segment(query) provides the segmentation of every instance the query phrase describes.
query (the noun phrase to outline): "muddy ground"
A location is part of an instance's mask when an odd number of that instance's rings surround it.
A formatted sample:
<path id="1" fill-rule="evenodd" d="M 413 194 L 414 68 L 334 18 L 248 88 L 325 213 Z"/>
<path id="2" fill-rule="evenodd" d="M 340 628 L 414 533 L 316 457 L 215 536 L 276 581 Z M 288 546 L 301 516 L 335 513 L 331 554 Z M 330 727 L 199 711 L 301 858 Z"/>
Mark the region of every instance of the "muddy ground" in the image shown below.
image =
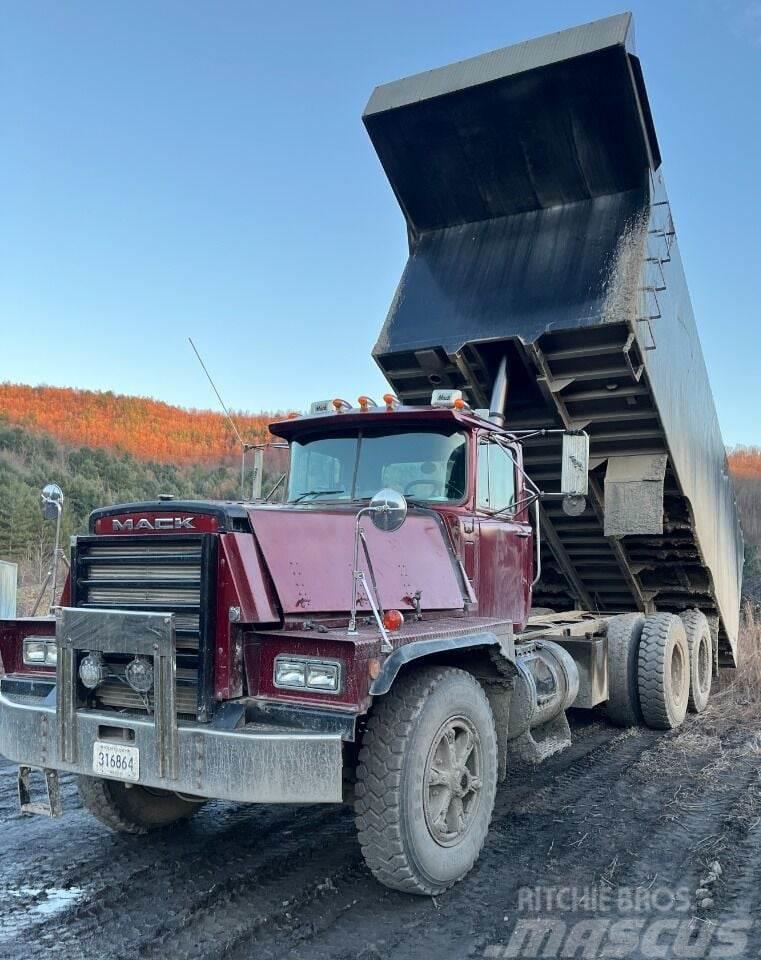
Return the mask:
<path id="1" fill-rule="evenodd" d="M 761 957 L 761 717 L 724 706 L 667 735 L 642 728 L 623 732 L 610 726 L 601 713 L 573 716 L 574 745 L 534 770 L 514 766 L 498 797 L 491 833 L 477 867 L 466 880 L 436 900 L 396 894 L 378 886 L 361 861 L 349 809 L 330 807 L 247 808 L 221 803 L 208 804 L 186 828 L 145 839 L 112 835 L 81 809 L 72 780 L 64 782 L 65 817 L 58 821 L 17 815 L 15 767 L 0 759 L 0 825 L 2 844 L 0 879 L 0 957 L 131 958 L 357 958 L 572 957 Z"/>

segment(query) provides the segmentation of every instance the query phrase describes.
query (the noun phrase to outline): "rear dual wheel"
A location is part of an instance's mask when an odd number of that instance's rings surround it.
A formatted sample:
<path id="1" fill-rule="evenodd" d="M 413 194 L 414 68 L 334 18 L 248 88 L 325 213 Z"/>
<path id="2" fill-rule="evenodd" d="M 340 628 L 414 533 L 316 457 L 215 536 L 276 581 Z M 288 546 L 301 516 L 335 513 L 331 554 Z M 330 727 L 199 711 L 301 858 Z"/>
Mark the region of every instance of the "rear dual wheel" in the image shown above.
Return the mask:
<path id="1" fill-rule="evenodd" d="M 681 617 L 685 630 L 690 656 L 690 688 L 688 706 L 689 712 L 702 713 L 708 704 L 713 676 L 713 642 L 709 624 L 706 617 L 701 611 L 695 609 L 683 613 Z"/>
<path id="2" fill-rule="evenodd" d="M 611 620 L 608 629 L 609 697 L 606 709 L 611 721 L 620 726 L 633 726 L 643 723 L 657 729 L 673 729 L 683 722 L 688 708 L 694 712 L 702 712 L 706 707 L 710 693 L 712 673 L 712 646 L 709 625 L 704 615 L 699 610 L 691 610 L 678 617 L 672 614 L 662 613 L 646 617 L 640 614 L 625 615 Z"/>
<path id="3" fill-rule="evenodd" d="M 676 728 L 684 721 L 687 711 L 690 688 L 690 655 L 684 626 L 680 618 L 672 614 L 662 613 L 646 617 L 642 628 L 638 656 L 638 685 L 640 706 L 645 723 L 652 728 L 668 730 Z"/>

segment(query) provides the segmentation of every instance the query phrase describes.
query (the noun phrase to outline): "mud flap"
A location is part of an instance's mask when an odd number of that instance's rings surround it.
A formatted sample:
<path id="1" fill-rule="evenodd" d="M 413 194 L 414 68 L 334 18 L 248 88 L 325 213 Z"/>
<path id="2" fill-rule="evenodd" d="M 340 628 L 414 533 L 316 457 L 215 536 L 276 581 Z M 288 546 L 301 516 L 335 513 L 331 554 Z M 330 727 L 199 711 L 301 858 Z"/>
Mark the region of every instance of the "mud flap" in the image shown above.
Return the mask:
<path id="1" fill-rule="evenodd" d="M 525 763 L 535 765 L 540 763 L 554 754 L 562 751 L 571 745 L 571 730 L 564 710 L 553 720 L 541 726 L 529 731 L 510 741 L 508 745 L 511 753 L 515 754 Z"/>
<path id="2" fill-rule="evenodd" d="M 30 814 L 36 814 L 51 817 L 62 817 L 62 809 L 59 780 L 57 771 L 45 768 L 40 771 L 43 775 L 45 787 L 45 799 L 37 801 L 31 801 L 30 778 L 34 768 L 27 766 L 19 766 L 18 775 L 18 792 L 20 811 L 21 815 Z"/>

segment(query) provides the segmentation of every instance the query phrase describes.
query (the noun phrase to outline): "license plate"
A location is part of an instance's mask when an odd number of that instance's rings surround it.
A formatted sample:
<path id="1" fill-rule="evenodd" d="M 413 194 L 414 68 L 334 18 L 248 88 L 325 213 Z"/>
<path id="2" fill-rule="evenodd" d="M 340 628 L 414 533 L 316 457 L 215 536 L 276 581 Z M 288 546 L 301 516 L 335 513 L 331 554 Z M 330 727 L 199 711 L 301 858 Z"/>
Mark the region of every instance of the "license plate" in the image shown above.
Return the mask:
<path id="1" fill-rule="evenodd" d="M 95 741 L 93 748 L 93 769 L 94 773 L 101 776 L 132 781 L 139 781 L 139 748 L 118 744 Z"/>

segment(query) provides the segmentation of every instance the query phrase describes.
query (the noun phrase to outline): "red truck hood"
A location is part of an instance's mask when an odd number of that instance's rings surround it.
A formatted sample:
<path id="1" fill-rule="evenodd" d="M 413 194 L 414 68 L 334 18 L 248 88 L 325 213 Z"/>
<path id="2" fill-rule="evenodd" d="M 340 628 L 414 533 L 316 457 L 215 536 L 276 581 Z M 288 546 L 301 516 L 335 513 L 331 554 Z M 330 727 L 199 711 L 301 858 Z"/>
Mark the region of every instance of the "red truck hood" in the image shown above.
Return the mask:
<path id="1" fill-rule="evenodd" d="M 330 508 L 263 506 L 248 508 L 251 524 L 285 614 L 342 612 L 350 610 L 351 602 L 356 507 L 347 510 L 336 505 Z M 440 517 L 433 512 L 410 512 L 404 525 L 394 533 L 379 532 L 368 518 L 362 519 L 383 608 L 414 609 L 413 596 L 420 590 L 423 610 L 443 610 L 462 609 L 467 593 L 461 570 L 453 554 Z M 361 595 L 361 609 L 370 609 L 366 599 Z M 360 567 L 367 572 L 363 556 Z"/>

